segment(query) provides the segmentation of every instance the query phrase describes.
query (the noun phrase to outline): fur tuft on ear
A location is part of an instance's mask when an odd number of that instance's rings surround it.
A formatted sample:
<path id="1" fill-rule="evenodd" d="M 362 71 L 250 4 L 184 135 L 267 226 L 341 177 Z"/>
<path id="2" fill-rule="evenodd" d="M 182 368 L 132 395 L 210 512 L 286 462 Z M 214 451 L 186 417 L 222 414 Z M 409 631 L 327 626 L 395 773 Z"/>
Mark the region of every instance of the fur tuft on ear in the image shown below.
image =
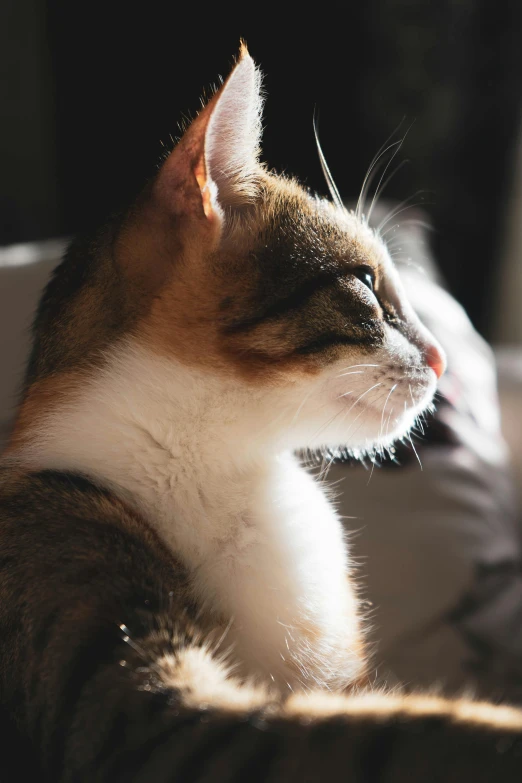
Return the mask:
<path id="1" fill-rule="evenodd" d="M 214 104 L 207 127 L 205 141 L 205 159 L 207 176 L 216 185 L 218 201 L 221 207 L 234 206 L 249 200 L 255 195 L 256 183 L 256 173 L 259 163 L 261 129 L 261 115 L 263 102 L 261 90 L 261 75 L 243 43 L 238 61 L 234 69 L 212 102 Z"/>

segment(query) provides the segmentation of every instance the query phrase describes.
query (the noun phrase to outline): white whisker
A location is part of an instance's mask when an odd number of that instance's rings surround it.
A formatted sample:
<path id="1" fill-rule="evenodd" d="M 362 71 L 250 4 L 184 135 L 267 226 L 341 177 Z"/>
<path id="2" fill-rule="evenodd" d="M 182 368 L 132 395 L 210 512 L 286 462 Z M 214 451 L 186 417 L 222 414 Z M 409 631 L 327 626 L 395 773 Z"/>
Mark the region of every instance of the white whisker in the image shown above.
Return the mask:
<path id="1" fill-rule="evenodd" d="M 383 385 L 382 382 L 381 382 L 374 385 L 368 389 L 362 394 L 361 394 L 348 410 L 347 412 L 349 412 L 358 404 L 360 400 L 366 396 L 366 395 L 374 389 L 378 387 Z M 345 395 L 341 395 L 342 398 Z"/>
<path id="2" fill-rule="evenodd" d="M 383 183 L 383 184 L 379 186 L 374 195 L 373 199 L 375 202 L 375 206 L 377 205 L 380 197 L 390 182 L 393 178 L 403 166 L 410 162 L 407 158 L 398 164 L 389 175 Z M 384 176 L 388 167 L 391 163 L 401 147 L 399 146 L 390 160 L 388 165 L 385 169 L 382 176 Z M 372 211 L 371 207 L 368 217 L 368 221 L 369 221 Z"/>
<path id="3" fill-rule="evenodd" d="M 408 437 L 410 441 L 411 445 L 421 469 L 423 471 L 423 467 L 421 461 L 414 444 L 410 432 L 408 432 Z"/>
<path id="4" fill-rule="evenodd" d="M 382 433 L 383 426 L 384 420 L 384 415 L 387 404 L 391 396 L 399 384 L 397 382 L 391 389 L 388 395 L 384 404 L 381 419 L 381 424 L 379 434 L 379 440 L 380 440 Z"/>
<path id="5" fill-rule="evenodd" d="M 344 205 L 332 175 L 328 166 L 320 144 L 318 133 L 318 123 L 317 114 L 314 112 L 313 124 L 316 144 L 321 165 L 324 176 L 333 201 L 338 208 L 344 211 L 345 209 Z"/>
<path id="6" fill-rule="evenodd" d="M 410 209 L 421 204 L 423 202 L 419 202 L 415 204 L 407 204 L 414 198 L 428 192 L 428 191 L 422 189 L 417 191 L 409 197 L 401 202 L 392 209 L 379 225 L 376 230 L 379 235 L 382 230 L 390 220 L 394 219 L 399 214 L 400 214 L 407 209 Z"/>
<path id="7" fill-rule="evenodd" d="M 389 160 L 382 174 L 372 200 L 366 221 L 368 223 L 370 222 L 371 216 L 378 197 L 382 191 L 381 190 L 381 184 L 384 178 L 389 167 L 398 153 L 402 147 L 407 136 L 414 122 L 412 122 L 398 145 Z"/>
<path id="8" fill-rule="evenodd" d="M 366 364 L 359 364 L 353 365 L 343 368 L 343 371 L 351 370 L 352 369 L 362 367 L 381 367 L 381 365 L 379 364 L 368 364 L 364 363 Z"/>
<path id="9" fill-rule="evenodd" d="M 399 124 L 389 136 L 377 152 L 371 162 L 363 182 L 357 203 L 355 213 L 356 217 L 359 219 L 364 208 L 366 197 L 371 181 L 370 177 L 379 160 L 385 155 L 388 150 L 399 144 L 399 140 L 389 145 L 390 140 L 399 130 L 405 119 L 404 116 Z"/>
<path id="10" fill-rule="evenodd" d="M 213 654 L 216 655 L 223 642 L 228 634 L 232 625 L 234 621 L 234 617 L 232 616 L 229 621 L 224 631 L 214 647 Z"/>
<path id="11" fill-rule="evenodd" d="M 386 427 L 386 431 L 385 436 L 386 440 L 388 438 L 389 428 L 390 423 L 392 414 L 393 414 L 394 408 L 392 407 L 388 416 Z"/>
<path id="12" fill-rule="evenodd" d="M 350 428 L 344 437 L 346 441 L 349 436 L 351 437 L 358 432 L 363 423 L 354 431 L 353 428 L 354 425 L 365 412 L 364 408 L 363 410 L 359 412 L 353 421 Z M 358 400 L 345 412 L 347 413 L 352 410 L 354 406 L 358 401 Z M 378 384 L 371 388 L 375 388 L 383 384 Z M 370 388 L 365 394 L 370 392 L 371 390 Z"/>
<path id="13" fill-rule="evenodd" d="M 369 480 L 368 478 L 367 486 L 368 486 L 370 482 L 373 475 L 374 470 L 375 466 L 376 455 L 374 455 L 374 456 L 372 459 L 372 467 L 370 473 Z"/>
<path id="14" fill-rule="evenodd" d="M 384 156 L 389 148 L 384 150 L 379 159 L 372 163 L 368 171 L 367 176 L 362 186 L 360 195 L 361 205 L 359 209 L 359 200 L 358 203 L 357 208 L 359 212 L 356 211 L 356 217 L 361 220 L 364 214 L 364 210 L 368 194 L 372 185 L 373 181 L 386 161 Z"/>
<path id="15" fill-rule="evenodd" d="M 400 228 L 401 224 L 397 223 L 398 224 L 394 224 L 387 229 L 381 234 L 380 235 L 382 240 L 390 231 Z M 389 248 L 390 246 L 391 248 L 391 243 L 393 239 L 387 242 Z"/>
<path id="16" fill-rule="evenodd" d="M 323 431 L 329 427 L 338 416 L 346 412 L 341 409 L 340 411 L 339 411 L 335 414 L 324 424 L 320 427 L 312 437 L 312 440 L 315 440 Z"/>
<path id="17" fill-rule="evenodd" d="M 343 372 L 336 376 L 338 378 L 343 377 L 350 374 L 363 374 L 363 371 L 346 372 L 355 368 L 362 367 L 379 367 L 382 365 L 376 364 L 363 364 L 359 365 L 353 365 L 350 367 L 343 368 Z"/>
<path id="18" fill-rule="evenodd" d="M 385 401 L 382 412 L 381 419 L 379 434 L 378 439 L 380 441 L 382 434 L 383 427 L 384 423 L 384 416 L 386 407 L 390 398 L 397 387 L 399 383 L 396 383 L 391 389 L 388 394 Z M 370 474 L 370 476 L 368 480 L 367 484 L 368 486 L 373 475 L 374 470 L 375 466 L 375 458 L 372 463 L 372 468 Z"/>
<path id="19" fill-rule="evenodd" d="M 296 411 L 292 419 L 291 424 L 292 426 L 296 422 L 300 412 L 307 401 L 315 389 L 315 387 L 312 387 L 305 396 Z"/>

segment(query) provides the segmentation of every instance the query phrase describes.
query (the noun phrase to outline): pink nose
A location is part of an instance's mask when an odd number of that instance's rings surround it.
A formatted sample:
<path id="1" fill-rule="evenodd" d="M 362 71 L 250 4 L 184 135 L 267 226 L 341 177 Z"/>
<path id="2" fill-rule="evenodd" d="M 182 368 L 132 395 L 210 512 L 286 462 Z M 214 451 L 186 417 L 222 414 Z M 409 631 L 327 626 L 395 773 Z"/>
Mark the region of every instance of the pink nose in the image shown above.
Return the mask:
<path id="1" fill-rule="evenodd" d="M 446 359 L 444 353 L 439 348 L 432 344 L 426 353 L 426 360 L 428 365 L 435 373 L 438 379 L 442 376 L 446 368 Z"/>

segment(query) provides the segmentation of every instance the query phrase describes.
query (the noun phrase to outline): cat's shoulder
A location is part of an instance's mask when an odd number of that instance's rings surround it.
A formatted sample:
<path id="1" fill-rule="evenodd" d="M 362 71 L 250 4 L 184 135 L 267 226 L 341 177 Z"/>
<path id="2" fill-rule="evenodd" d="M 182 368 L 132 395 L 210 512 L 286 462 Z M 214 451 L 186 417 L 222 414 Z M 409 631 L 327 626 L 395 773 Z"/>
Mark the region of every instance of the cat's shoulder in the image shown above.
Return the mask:
<path id="1" fill-rule="evenodd" d="M 14 542 L 21 544 L 25 541 L 35 547 L 41 546 L 47 548 L 51 543 L 61 551 L 72 545 L 84 550 L 86 558 L 94 559 L 101 555 L 109 559 L 119 553 L 118 560 L 127 553 L 129 560 L 134 559 L 137 551 L 146 553 L 152 568 L 172 568 L 172 557 L 151 527 L 143 517 L 108 488 L 98 485 L 91 479 L 74 472 L 53 470 L 28 471 L 4 461 L 0 463 L 0 529 L 5 543 L 11 531 Z"/>

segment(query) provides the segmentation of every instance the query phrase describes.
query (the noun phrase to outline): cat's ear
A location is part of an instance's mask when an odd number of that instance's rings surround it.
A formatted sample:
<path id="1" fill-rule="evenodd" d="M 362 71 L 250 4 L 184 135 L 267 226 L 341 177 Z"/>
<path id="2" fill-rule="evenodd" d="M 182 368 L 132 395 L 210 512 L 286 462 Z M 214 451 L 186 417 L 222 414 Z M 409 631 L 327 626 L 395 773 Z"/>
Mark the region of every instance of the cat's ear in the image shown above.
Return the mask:
<path id="1" fill-rule="evenodd" d="M 238 61 L 228 78 L 194 120 L 161 169 L 156 184 L 163 203 L 172 213 L 204 219 L 210 224 L 221 224 L 228 208 L 236 208 L 252 200 L 256 192 L 259 167 L 258 159 L 261 130 L 261 115 L 262 103 L 260 74 L 246 48 L 243 44 Z"/>

